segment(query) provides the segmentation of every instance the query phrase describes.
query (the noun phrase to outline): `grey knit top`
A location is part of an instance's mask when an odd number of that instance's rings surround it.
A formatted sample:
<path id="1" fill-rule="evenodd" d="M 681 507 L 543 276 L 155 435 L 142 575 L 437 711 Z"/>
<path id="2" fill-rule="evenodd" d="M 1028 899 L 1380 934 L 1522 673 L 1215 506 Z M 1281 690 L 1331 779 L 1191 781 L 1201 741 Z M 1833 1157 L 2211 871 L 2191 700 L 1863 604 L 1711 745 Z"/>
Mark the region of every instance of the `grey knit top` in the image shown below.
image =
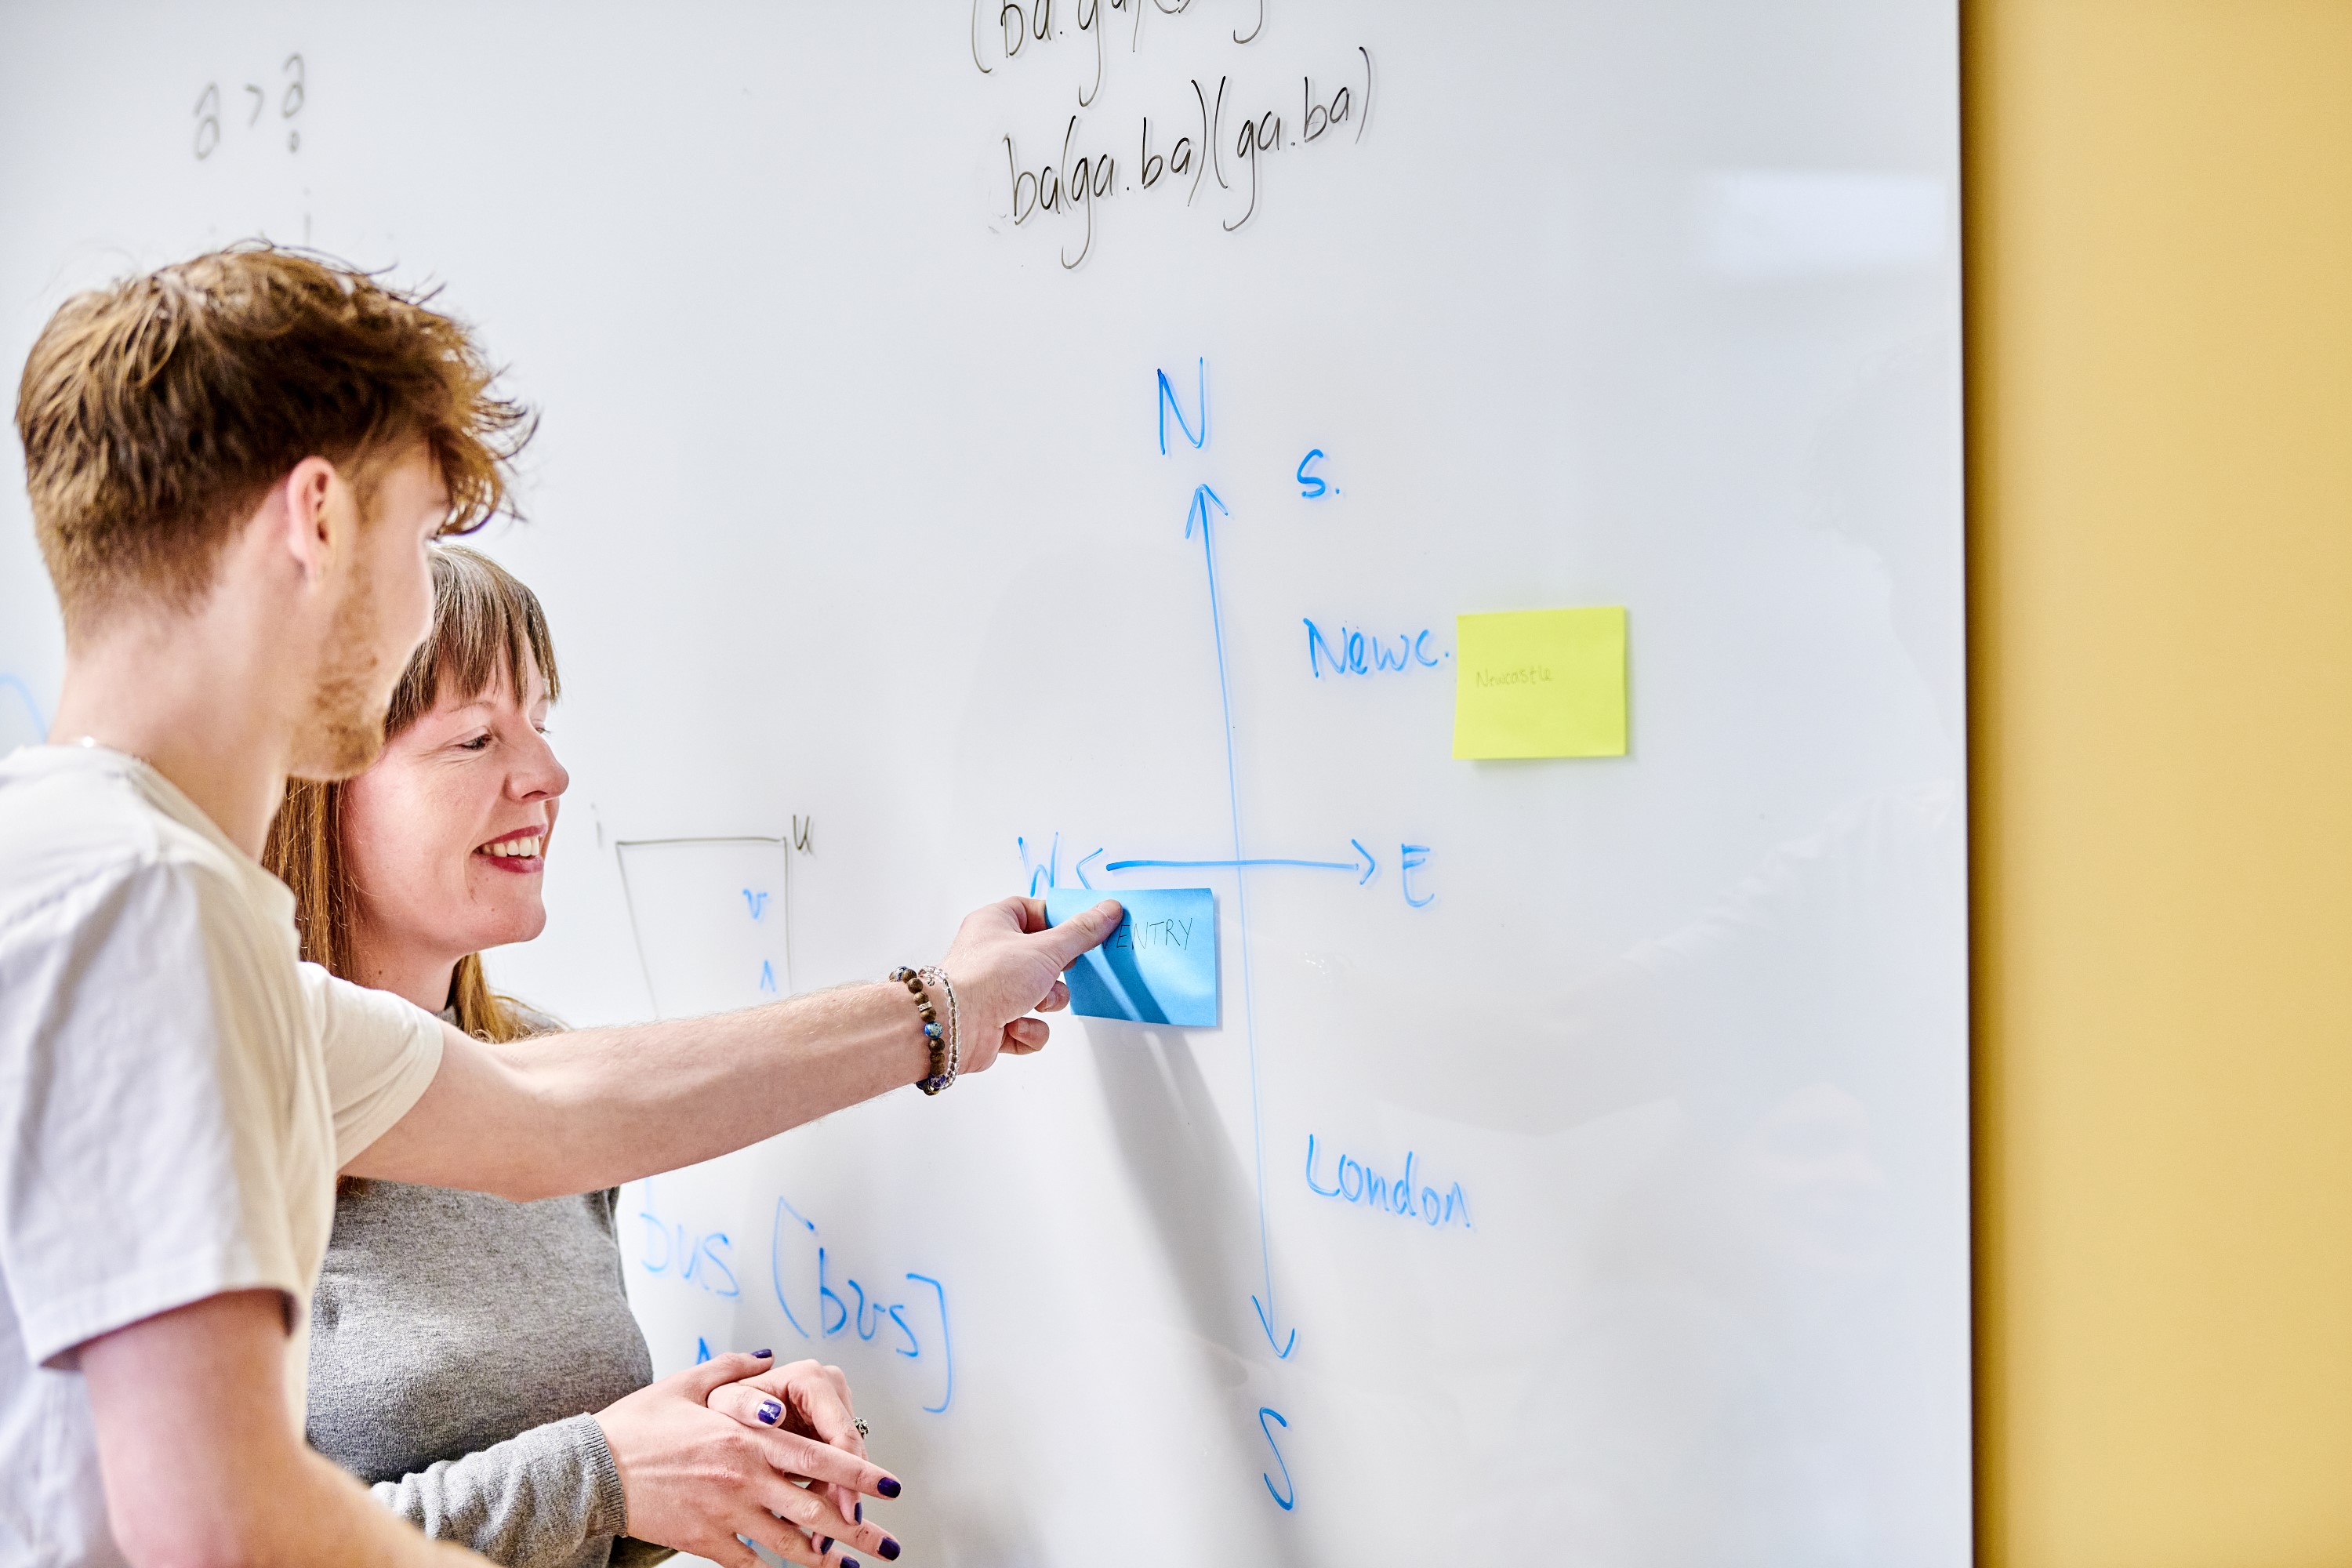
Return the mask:
<path id="1" fill-rule="evenodd" d="M 436 1538 L 459 1542 L 513 1568 L 597 1568 L 656 1561 L 667 1552 L 626 1540 L 622 1483 L 593 1412 L 651 1382 L 650 1353 L 626 1302 L 612 1191 L 520 1204 L 475 1193 L 372 1180 L 342 1190 L 312 1310 L 307 1437 L 322 1455 L 372 1484 L 377 1499 Z"/>

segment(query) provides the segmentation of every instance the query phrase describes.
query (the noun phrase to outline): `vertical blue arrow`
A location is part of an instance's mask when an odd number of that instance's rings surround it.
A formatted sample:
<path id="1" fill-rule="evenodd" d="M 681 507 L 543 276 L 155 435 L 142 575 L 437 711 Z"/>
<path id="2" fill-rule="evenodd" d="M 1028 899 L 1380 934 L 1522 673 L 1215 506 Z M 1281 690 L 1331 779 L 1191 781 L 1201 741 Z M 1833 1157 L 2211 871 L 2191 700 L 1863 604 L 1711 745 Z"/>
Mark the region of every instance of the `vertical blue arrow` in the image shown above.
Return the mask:
<path id="1" fill-rule="evenodd" d="M 1233 840 L 1246 1051 L 1250 1076 L 1255 1171 L 1258 1200 L 1264 1296 L 1251 1298 L 1265 1334 L 1278 1358 L 1286 1359 L 1295 1346 L 1296 1328 L 1286 1337 L 1277 1337 L 1264 1162 L 1264 1133 L 1248 935 L 1247 880 L 1238 796 L 1234 731 L 1215 569 L 1210 507 L 1229 517 L 1229 509 L 1208 485 L 1197 485 L 1187 515 L 1186 538 L 1191 539 L 1197 522 L 1203 549 L 1223 713 Z"/>

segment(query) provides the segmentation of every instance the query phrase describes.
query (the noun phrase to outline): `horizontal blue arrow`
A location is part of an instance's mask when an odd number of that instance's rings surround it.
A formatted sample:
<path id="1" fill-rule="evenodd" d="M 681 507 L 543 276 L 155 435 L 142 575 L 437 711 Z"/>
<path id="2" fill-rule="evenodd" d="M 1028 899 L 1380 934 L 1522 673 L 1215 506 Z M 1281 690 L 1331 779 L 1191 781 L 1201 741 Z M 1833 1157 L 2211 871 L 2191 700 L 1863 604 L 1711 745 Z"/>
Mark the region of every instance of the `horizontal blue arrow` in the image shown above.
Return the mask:
<path id="1" fill-rule="evenodd" d="M 1284 858 L 1252 858 L 1248 859 L 1210 859 L 1190 860 L 1164 859 L 1134 859 L 1106 863 L 1106 869 L 1115 872 L 1139 868 L 1208 868 L 1281 866 L 1355 871 L 1360 868 L 1358 862 L 1340 863 Z"/>
<path id="2" fill-rule="evenodd" d="M 1349 840 L 1362 858 L 1360 862 L 1330 862 L 1294 858 L 1173 859 L 1130 859 L 1106 863 L 1105 869 L 1114 873 L 1135 868 L 1235 868 L 1259 867 L 1285 867 L 1360 872 L 1360 885 L 1369 880 L 1378 868 L 1374 858 L 1359 842 Z"/>

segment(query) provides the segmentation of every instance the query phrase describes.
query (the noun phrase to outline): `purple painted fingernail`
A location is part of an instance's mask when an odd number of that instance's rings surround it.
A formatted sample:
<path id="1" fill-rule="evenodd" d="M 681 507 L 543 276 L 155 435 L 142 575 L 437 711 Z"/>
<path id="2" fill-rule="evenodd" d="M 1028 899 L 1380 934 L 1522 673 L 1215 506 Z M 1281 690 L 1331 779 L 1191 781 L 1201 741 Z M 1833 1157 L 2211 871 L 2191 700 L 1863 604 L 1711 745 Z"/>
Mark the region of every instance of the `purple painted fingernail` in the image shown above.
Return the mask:
<path id="1" fill-rule="evenodd" d="M 773 1426 L 778 1422 L 782 1412 L 782 1407 L 779 1401 L 772 1398 L 763 1401 L 756 1412 L 757 1419 L 763 1424 Z"/>
<path id="2" fill-rule="evenodd" d="M 863 1522 L 863 1516 L 862 1500 L 854 1504 L 854 1522 Z"/>
<path id="3" fill-rule="evenodd" d="M 834 1538 L 824 1537 L 819 1539 L 818 1549 L 820 1555 L 830 1552 L 834 1544 Z"/>
<path id="4" fill-rule="evenodd" d="M 885 1476 L 877 1482 L 876 1489 L 883 1498 L 895 1499 L 900 1495 L 902 1489 L 900 1484 L 896 1479 Z"/>
<path id="5" fill-rule="evenodd" d="M 857 1559 L 844 1555 L 841 1561 L 844 1568 L 862 1568 Z"/>
<path id="6" fill-rule="evenodd" d="M 767 1359 L 772 1357 L 773 1352 L 772 1349 L 763 1348 L 751 1352 L 755 1359 Z"/>
<path id="7" fill-rule="evenodd" d="M 901 1548 L 895 1539 L 885 1536 L 877 1549 L 881 1556 L 887 1560 L 895 1561 L 900 1554 Z"/>

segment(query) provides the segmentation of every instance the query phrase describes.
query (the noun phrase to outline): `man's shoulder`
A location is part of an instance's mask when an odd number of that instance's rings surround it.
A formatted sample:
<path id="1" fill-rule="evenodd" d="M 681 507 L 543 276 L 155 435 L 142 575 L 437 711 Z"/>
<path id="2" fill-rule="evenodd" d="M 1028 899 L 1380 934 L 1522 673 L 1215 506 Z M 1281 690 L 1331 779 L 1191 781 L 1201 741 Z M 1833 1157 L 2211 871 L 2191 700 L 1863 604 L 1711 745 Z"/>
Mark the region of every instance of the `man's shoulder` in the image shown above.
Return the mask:
<path id="1" fill-rule="evenodd" d="M 315 963 L 305 961 L 297 964 L 299 986 L 330 1060 L 340 1079 L 356 1073 L 364 1079 L 409 1071 L 408 1059 L 424 1051 L 437 1057 L 442 1020 L 394 994 L 334 975 Z M 374 1087 L 373 1082 L 360 1081 L 341 1086 L 357 1092 Z"/>
<path id="2" fill-rule="evenodd" d="M 107 768 L 68 765 L 74 759 L 51 756 L 66 748 L 25 748 L 0 760 L 0 931 L 43 914 L 62 915 L 68 906 L 94 910 L 110 905 L 119 890 L 133 887 L 171 888 L 208 917 L 235 919 L 253 916 L 251 878 L 263 874 L 209 837 L 157 806 L 125 772 Z"/>

